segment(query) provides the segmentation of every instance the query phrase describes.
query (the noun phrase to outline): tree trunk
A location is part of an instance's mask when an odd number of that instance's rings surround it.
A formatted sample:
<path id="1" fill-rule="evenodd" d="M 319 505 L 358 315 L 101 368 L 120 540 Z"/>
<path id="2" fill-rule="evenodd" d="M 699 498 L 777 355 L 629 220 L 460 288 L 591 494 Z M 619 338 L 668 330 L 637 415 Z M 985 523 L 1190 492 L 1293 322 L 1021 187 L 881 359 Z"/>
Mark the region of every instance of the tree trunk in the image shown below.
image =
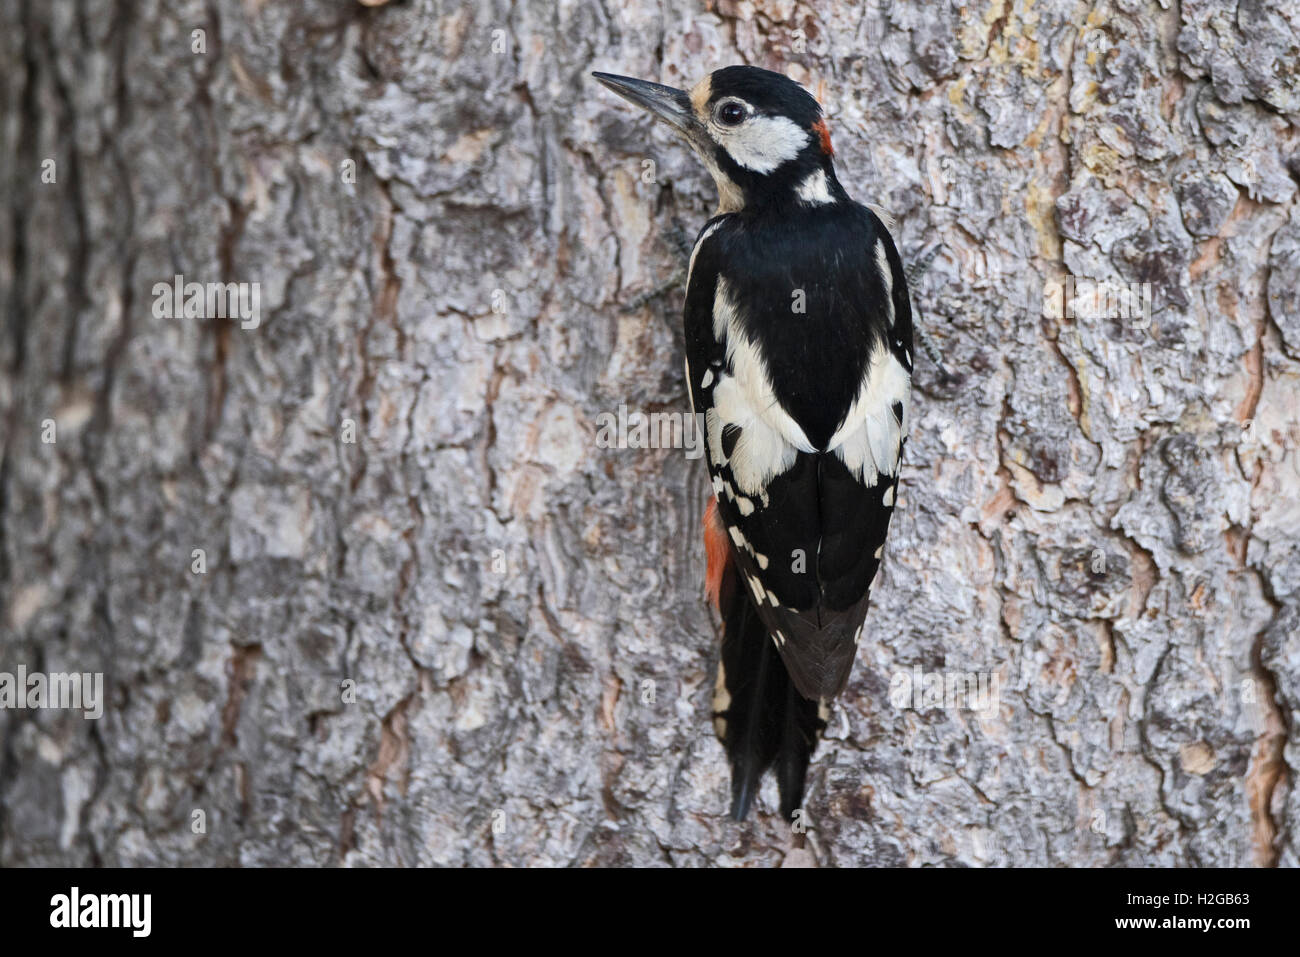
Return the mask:
<path id="1" fill-rule="evenodd" d="M 68 709 L 0 708 L 0 865 L 345 864 L 1297 865 L 1300 679 L 1300 80 L 1296 0 L 1100 1 L 518 0 L 84 2 L 3 0 L 0 406 L 0 671 L 104 673 L 103 717 Z M 744 62 L 788 72 L 825 102 L 842 180 L 854 196 L 892 211 L 905 262 L 943 244 L 912 296 L 951 376 L 920 354 L 899 504 L 854 674 L 813 761 L 802 836 L 777 817 L 771 781 L 750 824 L 727 821 L 728 768 L 708 720 L 718 633 L 703 596 L 699 519 L 709 493 L 702 461 L 690 450 L 603 447 L 604 414 L 682 412 L 682 250 L 713 210 L 714 186 L 683 144 L 588 79 L 593 68 L 686 86 L 715 67 Z M 175 311 L 173 283 L 241 283 L 257 308 L 228 319 Z M 935 680 L 996 675 L 991 706 L 927 698 Z M 1075 301 L 1102 279 L 1138 298 L 1109 301 L 1102 319 Z"/>

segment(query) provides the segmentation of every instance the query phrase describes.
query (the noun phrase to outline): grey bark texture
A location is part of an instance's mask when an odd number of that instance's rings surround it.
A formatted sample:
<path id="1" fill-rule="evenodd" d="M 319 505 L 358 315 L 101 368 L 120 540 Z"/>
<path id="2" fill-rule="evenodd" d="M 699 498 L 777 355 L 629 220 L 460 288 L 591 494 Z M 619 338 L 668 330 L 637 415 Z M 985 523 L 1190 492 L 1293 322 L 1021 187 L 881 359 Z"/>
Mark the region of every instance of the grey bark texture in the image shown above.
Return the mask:
<path id="1" fill-rule="evenodd" d="M 1 0 L 0 278 L 6 311 L 0 344 L 0 670 L 104 672 L 106 712 L 97 722 L 70 710 L 0 710 L 0 864 L 487 865 L 1295 865 L 1299 863 L 1300 565 L 1300 4 L 1295 0 L 946 0 L 694 0 L 175 2 Z M 600 448 L 597 415 L 683 410 L 681 248 L 712 212 L 715 189 L 687 148 L 587 78 L 592 68 L 683 85 L 732 62 L 781 69 L 819 94 L 827 109 L 842 180 L 854 196 L 892 211 L 904 260 L 944 244 L 913 296 L 953 378 L 919 355 L 899 509 L 858 661 L 811 769 L 805 837 L 777 818 L 771 782 L 749 824 L 726 820 L 728 769 L 708 717 L 718 636 L 702 590 L 705 468 L 679 449 Z M 261 322 L 156 316 L 153 285 L 185 281 L 260 283 Z M 1067 276 L 1150 284 L 1150 320 L 1074 318 L 1044 306 Z M 889 694 L 912 671 L 998 674 L 996 708 L 918 708 Z"/>

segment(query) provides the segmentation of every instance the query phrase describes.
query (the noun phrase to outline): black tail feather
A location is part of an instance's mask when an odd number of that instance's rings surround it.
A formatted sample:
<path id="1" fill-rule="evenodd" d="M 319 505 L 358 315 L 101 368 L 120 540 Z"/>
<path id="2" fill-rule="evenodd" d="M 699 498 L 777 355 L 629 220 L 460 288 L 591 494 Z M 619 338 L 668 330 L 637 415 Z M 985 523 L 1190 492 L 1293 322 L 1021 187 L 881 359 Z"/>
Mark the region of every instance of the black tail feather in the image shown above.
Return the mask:
<path id="1" fill-rule="evenodd" d="M 802 697 L 787 675 L 786 680 L 786 699 L 784 726 L 776 773 L 781 803 L 781 815 L 789 823 L 795 809 L 801 807 L 807 769 L 825 724 L 820 715 L 818 703 Z M 779 656 L 774 655 L 775 660 L 780 664 Z"/>
<path id="2" fill-rule="evenodd" d="M 807 768 L 823 726 L 817 703 L 799 695 L 746 590 L 738 586 L 734 565 L 726 569 L 718 602 L 725 622 L 715 704 L 715 727 L 728 753 L 732 769 L 732 818 L 738 821 L 746 819 L 764 772 L 775 765 L 782 815 L 788 820 L 801 805 Z"/>

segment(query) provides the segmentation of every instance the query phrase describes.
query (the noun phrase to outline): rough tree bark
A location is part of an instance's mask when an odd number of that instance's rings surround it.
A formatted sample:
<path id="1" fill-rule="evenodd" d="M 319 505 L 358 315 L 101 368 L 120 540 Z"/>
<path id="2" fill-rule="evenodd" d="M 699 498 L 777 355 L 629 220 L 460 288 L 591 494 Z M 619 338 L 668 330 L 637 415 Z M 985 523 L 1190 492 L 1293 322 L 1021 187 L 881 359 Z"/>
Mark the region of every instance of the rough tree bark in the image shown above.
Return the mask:
<path id="1" fill-rule="evenodd" d="M 1300 9 L 1295 0 L 946 0 L 692 0 L 173 2 L 3 0 L 3 334 L 0 338 L 0 670 L 104 671 L 108 708 L 99 722 L 68 711 L 0 710 L 0 864 L 774 864 L 1296 864 L 1300 701 L 1300 204 Z M 894 212 L 904 257 L 945 245 L 914 295 L 956 381 L 920 357 L 902 496 L 867 637 L 810 777 L 808 851 L 796 853 L 769 791 L 751 825 L 726 821 L 726 761 L 707 720 L 716 635 L 701 593 L 704 468 L 681 451 L 598 448 L 600 412 L 684 410 L 678 243 L 709 216 L 714 188 L 682 145 L 587 80 L 594 68 L 682 84 L 737 61 L 782 69 L 822 95 L 849 190 Z M 188 281 L 260 283 L 261 323 L 156 317 L 153 286 L 179 273 Z M 1068 276 L 1151 284 L 1151 322 L 1052 317 L 1044 295 Z M 998 673 L 1001 701 L 992 713 L 894 706 L 890 683 L 911 670 Z"/>

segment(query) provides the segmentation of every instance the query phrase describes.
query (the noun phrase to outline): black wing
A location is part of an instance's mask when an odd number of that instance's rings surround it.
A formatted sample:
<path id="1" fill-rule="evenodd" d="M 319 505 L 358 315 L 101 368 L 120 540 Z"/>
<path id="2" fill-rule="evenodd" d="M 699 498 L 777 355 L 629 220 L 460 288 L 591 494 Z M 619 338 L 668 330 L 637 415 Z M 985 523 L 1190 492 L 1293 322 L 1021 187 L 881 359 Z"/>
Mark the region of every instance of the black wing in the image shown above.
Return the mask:
<path id="1" fill-rule="evenodd" d="M 845 204 L 764 228 L 754 228 L 734 213 L 706 223 L 693 253 L 685 313 L 687 373 L 694 409 L 704 420 L 710 474 L 741 579 L 799 692 L 813 701 L 839 694 L 850 673 L 897 493 L 898 464 L 905 438 L 912 355 L 912 326 L 909 297 L 899 255 L 879 218 L 861 206 Z"/>

